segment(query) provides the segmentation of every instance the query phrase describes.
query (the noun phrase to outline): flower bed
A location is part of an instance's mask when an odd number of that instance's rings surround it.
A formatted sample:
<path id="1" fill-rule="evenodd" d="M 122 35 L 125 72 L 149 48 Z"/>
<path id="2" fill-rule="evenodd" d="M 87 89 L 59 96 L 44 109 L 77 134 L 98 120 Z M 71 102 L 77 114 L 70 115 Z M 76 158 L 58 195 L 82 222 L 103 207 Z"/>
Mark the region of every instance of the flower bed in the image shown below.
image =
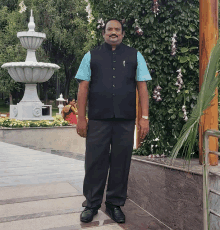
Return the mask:
<path id="1" fill-rule="evenodd" d="M 10 117 L 0 118 L 0 127 L 16 128 L 35 127 L 47 127 L 62 126 L 66 126 L 70 125 L 69 123 L 62 118 L 62 116 L 58 115 L 54 117 L 54 121 L 43 120 L 37 121 L 24 121 L 13 119 L 8 118 Z"/>

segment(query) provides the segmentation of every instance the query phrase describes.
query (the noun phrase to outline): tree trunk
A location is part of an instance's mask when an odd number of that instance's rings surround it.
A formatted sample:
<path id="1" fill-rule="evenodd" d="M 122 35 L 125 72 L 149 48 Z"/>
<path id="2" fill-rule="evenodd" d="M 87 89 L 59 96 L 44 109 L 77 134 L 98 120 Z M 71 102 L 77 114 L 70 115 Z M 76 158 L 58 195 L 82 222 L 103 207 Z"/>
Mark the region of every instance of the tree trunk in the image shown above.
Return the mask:
<path id="1" fill-rule="evenodd" d="M 56 74 L 57 83 L 56 84 L 56 99 L 59 98 L 60 94 L 60 80 L 58 76 L 58 74 Z"/>
<path id="2" fill-rule="evenodd" d="M 69 97 L 69 93 L 70 83 L 72 78 L 74 74 L 72 69 L 68 69 L 67 65 L 66 67 L 65 65 L 65 71 L 66 79 L 64 93 L 64 97 L 67 98 Z"/>
<path id="3" fill-rule="evenodd" d="M 77 100 L 78 87 L 78 83 L 76 79 L 77 78 L 72 79 L 74 80 L 74 99 Z"/>
<path id="4" fill-rule="evenodd" d="M 44 101 L 44 105 L 45 103 L 47 106 L 48 100 L 48 93 L 47 95 L 48 87 L 48 82 L 44 82 L 43 85 Z"/>
<path id="5" fill-rule="evenodd" d="M 13 105 L 13 100 L 12 95 L 13 94 L 9 93 L 9 99 L 10 105 Z"/>
<path id="6" fill-rule="evenodd" d="M 69 97 L 69 93 L 70 83 L 71 80 L 70 77 L 66 77 L 65 88 L 64 93 L 64 97 L 67 98 Z"/>
<path id="7" fill-rule="evenodd" d="M 19 103 L 18 102 L 18 100 L 19 94 L 17 90 L 16 90 L 15 94 L 16 96 L 15 100 L 15 104 Z"/>

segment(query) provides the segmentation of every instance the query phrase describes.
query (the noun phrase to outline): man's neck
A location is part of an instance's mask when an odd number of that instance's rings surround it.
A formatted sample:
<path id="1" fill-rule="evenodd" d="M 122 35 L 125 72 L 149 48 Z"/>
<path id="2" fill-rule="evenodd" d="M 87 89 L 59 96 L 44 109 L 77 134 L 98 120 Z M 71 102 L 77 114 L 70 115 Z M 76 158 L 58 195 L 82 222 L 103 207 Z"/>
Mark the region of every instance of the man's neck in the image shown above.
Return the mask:
<path id="1" fill-rule="evenodd" d="M 105 42 L 107 45 L 108 49 L 113 51 L 117 49 L 118 45 L 119 47 L 121 43 L 119 44 L 110 44 L 106 42 Z"/>
<path id="2" fill-rule="evenodd" d="M 114 51 L 116 49 L 116 45 L 112 45 L 112 50 Z"/>

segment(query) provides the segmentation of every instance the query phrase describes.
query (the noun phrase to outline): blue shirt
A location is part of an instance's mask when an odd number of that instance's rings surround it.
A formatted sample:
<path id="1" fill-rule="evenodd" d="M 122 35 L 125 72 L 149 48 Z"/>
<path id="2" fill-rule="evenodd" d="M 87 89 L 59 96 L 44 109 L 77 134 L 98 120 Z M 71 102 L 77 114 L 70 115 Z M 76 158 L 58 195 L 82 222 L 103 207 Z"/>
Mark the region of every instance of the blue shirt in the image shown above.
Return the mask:
<path id="1" fill-rule="evenodd" d="M 79 68 L 75 77 L 76 78 L 80 80 L 90 81 L 91 79 L 91 72 L 90 65 L 91 55 L 89 50 L 84 56 L 82 60 Z M 136 77 L 136 81 L 145 81 L 152 80 L 144 58 L 140 52 L 138 50 L 137 55 L 137 64 Z"/>

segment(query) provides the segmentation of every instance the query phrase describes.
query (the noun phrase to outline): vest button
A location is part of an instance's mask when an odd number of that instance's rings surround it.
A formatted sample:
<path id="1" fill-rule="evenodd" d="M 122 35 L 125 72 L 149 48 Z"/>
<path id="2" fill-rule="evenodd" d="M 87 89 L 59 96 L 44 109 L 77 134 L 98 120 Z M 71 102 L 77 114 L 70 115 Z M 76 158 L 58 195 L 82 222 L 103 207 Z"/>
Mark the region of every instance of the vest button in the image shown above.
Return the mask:
<path id="1" fill-rule="evenodd" d="M 114 75 L 113 78 L 116 78 Z"/>
<path id="2" fill-rule="evenodd" d="M 115 85 L 112 86 L 115 87 Z"/>
<path id="3" fill-rule="evenodd" d="M 117 54 L 115 53 L 114 53 L 112 54 Z"/>
<path id="4" fill-rule="evenodd" d="M 115 96 L 115 94 L 112 95 Z"/>
<path id="5" fill-rule="evenodd" d="M 114 61 L 112 62 L 117 62 L 115 61 Z"/>
<path id="6" fill-rule="evenodd" d="M 115 68 L 112 69 L 115 70 Z"/>

